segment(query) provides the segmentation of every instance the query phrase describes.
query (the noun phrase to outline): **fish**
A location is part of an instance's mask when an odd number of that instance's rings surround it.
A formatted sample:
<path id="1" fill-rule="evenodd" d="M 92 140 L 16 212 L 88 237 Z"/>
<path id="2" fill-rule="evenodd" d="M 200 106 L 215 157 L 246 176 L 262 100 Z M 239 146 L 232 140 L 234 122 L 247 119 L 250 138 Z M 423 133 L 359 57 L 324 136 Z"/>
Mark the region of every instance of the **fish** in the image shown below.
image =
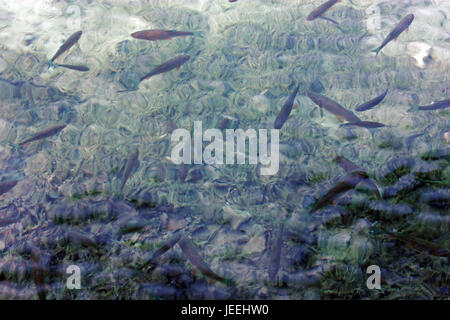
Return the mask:
<path id="1" fill-rule="evenodd" d="M 68 38 L 65 42 L 57 51 L 50 61 L 52 62 L 62 54 L 68 50 L 74 45 L 77 43 L 80 38 L 82 34 L 82 31 L 77 31 Z"/>
<path id="2" fill-rule="evenodd" d="M 355 170 L 357 171 L 352 171 L 352 173 L 346 176 L 342 181 L 338 183 L 329 190 L 327 191 L 325 195 L 318 199 L 311 209 L 310 209 L 309 213 L 312 213 L 330 204 L 333 200 L 337 198 L 340 194 L 355 188 L 359 183 L 362 179 L 368 177 L 367 173 L 362 170 Z"/>
<path id="3" fill-rule="evenodd" d="M 143 31 L 138 31 L 131 34 L 132 37 L 138 39 L 153 41 L 162 40 L 169 40 L 175 37 L 178 37 L 183 36 L 181 37 L 191 36 L 195 34 L 192 32 L 187 32 L 171 30 L 141 30 Z"/>
<path id="4" fill-rule="evenodd" d="M 20 220 L 16 218 L 3 218 L 5 219 L 0 219 L 0 227 L 3 227 L 17 222 L 18 221 Z"/>
<path id="5" fill-rule="evenodd" d="M 281 250 L 283 239 L 284 227 L 284 223 L 281 223 L 279 227 L 275 241 L 272 248 L 270 263 L 269 268 L 269 277 L 272 282 L 275 278 L 278 272 L 280 266 Z"/>
<path id="6" fill-rule="evenodd" d="M 30 138 L 20 143 L 19 144 L 19 145 L 23 145 L 33 141 L 39 140 L 55 135 L 65 128 L 66 126 L 66 124 L 61 124 L 63 125 L 57 125 L 41 131 L 37 133 Z"/>
<path id="7" fill-rule="evenodd" d="M 381 123 L 368 121 L 358 121 L 356 122 L 352 122 L 341 124 L 341 126 L 357 126 L 370 129 L 383 127 L 387 126 Z"/>
<path id="8" fill-rule="evenodd" d="M 82 65 L 76 65 L 58 64 L 54 64 L 57 66 L 66 68 L 78 71 L 80 71 L 84 72 L 89 71 L 89 67 Z"/>
<path id="9" fill-rule="evenodd" d="M 359 112 L 365 111 L 371 109 L 380 103 L 384 98 L 388 92 L 388 89 L 386 89 L 386 91 L 382 94 L 371 100 L 358 106 L 355 110 Z"/>
<path id="10" fill-rule="evenodd" d="M 390 236 L 403 242 L 421 251 L 424 251 L 434 256 L 445 257 L 450 258 L 450 250 L 446 249 L 426 240 L 421 239 L 413 236 L 400 234 L 401 233 L 392 232 L 380 226 L 380 229 Z"/>
<path id="11" fill-rule="evenodd" d="M 121 189 L 122 191 L 126 183 L 132 172 L 138 168 L 140 164 L 138 159 L 139 157 L 139 153 L 137 149 L 136 151 L 131 154 L 127 161 L 123 172 Z"/>
<path id="12" fill-rule="evenodd" d="M 448 108 L 450 105 L 450 99 L 446 99 L 444 100 L 438 101 L 430 105 L 420 106 L 414 106 L 409 109 L 408 112 L 417 111 L 428 111 L 441 109 Z"/>
<path id="13" fill-rule="evenodd" d="M 182 55 L 174 58 L 164 63 L 157 67 L 149 73 L 141 78 L 140 81 L 146 80 L 153 76 L 165 73 L 179 67 L 185 63 L 190 59 L 190 56 L 186 55 Z"/>
<path id="14" fill-rule="evenodd" d="M 395 39 L 404 31 L 410 26 L 414 19 L 414 14 L 409 14 L 403 18 L 394 28 L 388 35 L 384 40 L 380 46 L 372 51 L 376 53 L 376 55 L 390 42 Z"/>
<path id="15" fill-rule="evenodd" d="M 291 112 L 297 93 L 299 89 L 299 86 L 297 86 L 293 93 L 292 93 L 288 99 L 284 104 L 275 121 L 274 126 L 275 129 L 281 129 L 284 124 L 288 118 Z"/>
<path id="16" fill-rule="evenodd" d="M 226 279 L 218 275 L 212 271 L 209 267 L 203 260 L 198 253 L 198 250 L 194 244 L 190 240 L 185 237 L 184 236 L 178 243 L 183 252 L 188 258 L 193 265 L 197 268 L 205 275 L 215 280 L 221 281 L 225 281 Z"/>
<path id="17" fill-rule="evenodd" d="M 350 122 L 359 122 L 361 121 L 356 115 L 349 111 L 344 108 L 336 102 L 322 95 L 313 93 L 308 91 L 307 96 L 316 104 L 321 108 L 323 108 L 337 116 L 346 120 Z"/>
<path id="18" fill-rule="evenodd" d="M 18 182 L 19 181 L 13 180 L 12 181 L 2 182 L 0 184 L 0 195 L 1 195 L 11 190 Z"/>
<path id="19" fill-rule="evenodd" d="M 348 174 L 356 170 L 363 170 L 360 168 L 355 164 L 349 160 L 342 156 L 336 156 L 333 161 L 339 164 Z"/>
<path id="20" fill-rule="evenodd" d="M 90 237 L 80 232 L 70 230 L 68 231 L 67 232 L 67 240 L 72 243 L 78 245 L 83 246 L 88 248 L 99 249 L 101 249 L 100 248 L 96 241 Z"/>
<path id="21" fill-rule="evenodd" d="M 183 233 L 179 231 L 180 232 L 177 232 L 168 240 L 156 251 L 154 253 L 145 263 L 146 265 L 148 264 L 154 267 L 158 264 L 158 263 L 157 259 L 166 252 L 172 248 L 176 245 L 183 235 Z"/>
<path id="22" fill-rule="evenodd" d="M 337 163 L 345 170 L 347 174 L 351 174 L 351 173 L 359 170 L 365 172 L 365 170 L 359 167 L 354 163 L 344 157 L 340 156 L 338 156 L 333 160 Z M 362 186 L 365 187 L 370 190 L 375 197 L 380 200 L 382 198 L 378 188 L 375 182 L 373 182 L 370 178 L 366 177 L 362 177 L 360 182 L 358 183 Z"/>
<path id="23" fill-rule="evenodd" d="M 307 21 L 311 21 L 316 19 L 319 18 L 323 18 L 322 15 L 334 5 L 338 2 L 341 2 L 341 0 L 329 0 L 318 7 L 311 12 L 307 17 Z M 333 20 L 333 23 L 338 23 Z"/>

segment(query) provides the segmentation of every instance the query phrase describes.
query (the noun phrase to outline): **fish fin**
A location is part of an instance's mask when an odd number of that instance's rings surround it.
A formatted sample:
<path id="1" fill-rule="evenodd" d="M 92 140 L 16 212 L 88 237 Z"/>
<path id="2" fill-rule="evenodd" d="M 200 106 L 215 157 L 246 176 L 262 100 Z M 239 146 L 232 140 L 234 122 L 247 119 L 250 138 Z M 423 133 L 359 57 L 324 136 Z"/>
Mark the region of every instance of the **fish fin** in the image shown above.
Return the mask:
<path id="1" fill-rule="evenodd" d="M 396 37 L 395 36 L 394 41 L 397 41 L 398 39 L 398 37 Z"/>
<path id="2" fill-rule="evenodd" d="M 338 120 L 343 123 L 344 121 L 345 123 L 345 119 L 343 117 L 339 116 L 337 116 Z"/>
<path id="3" fill-rule="evenodd" d="M 294 103 L 293 108 L 294 109 L 299 109 L 299 107 L 297 103 Z"/>
<path id="4" fill-rule="evenodd" d="M 380 52 L 381 48 L 377 48 L 373 50 L 370 52 L 375 52 L 377 56 L 379 52 Z"/>
<path id="5" fill-rule="evenodd" d="M 332 23 L 336 25 L 338 25 L 340 24 L 336 21 L 330 18 L 324 16 L 320 16 L 319 18 Z"/>
<path id="6" fill-rule="evenodd" d="M 168 40 L 172 40 L 172 37 L 169 37 Z"/>
<path id="7" fill-rule="evenodd" d="M 186 38 L 187 36 L 186 35 L 182 35 L 182 38 Z"/>
<path id="8" fill-rule="evenodd" d="M 129 92 L 133 91 L 137 91 L 137 89 L 131 89 L 133 90 L 127 89 L 123 90 L 115 91 L 118 93 Z"/>
<path id="9" fill-rule="evenodd" d="M 324 117 L 323 110 L 320 106 L 319 108 L 320 112 L 320 117 L 323 118 Z"/>

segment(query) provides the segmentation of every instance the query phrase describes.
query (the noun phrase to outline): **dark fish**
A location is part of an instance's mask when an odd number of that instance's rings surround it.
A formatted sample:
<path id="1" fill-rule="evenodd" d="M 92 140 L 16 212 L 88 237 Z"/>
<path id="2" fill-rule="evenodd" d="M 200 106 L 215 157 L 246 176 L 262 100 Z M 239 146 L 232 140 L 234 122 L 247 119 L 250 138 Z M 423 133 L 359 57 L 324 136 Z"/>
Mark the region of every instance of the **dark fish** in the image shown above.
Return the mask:
<path id="1" fill-rule="evenodd" d="M 385 125 L 381 123 L 368 121 L 358 121 L 356 122 L 352 122 L 341 124 L 341 126 L 357 126 L 370 129 L 375 128 L 385 127 Z"/>
<path id="2" fill-rule="evenodd" d="M 363 171 L 357 170 L 346 176 L 343 180 L 327 191 L 327 193 L 318 200 L 316 202 L 312 208 L 308 213 L 312 213 L 326 206 L 339 196 L 340 194 L 355 188 L 363 178 L 367 177 L 367 173 Z"/>
<path id="3" fill-rule="evenodd" d="M 311 12 L 307 17 L 307 21 L 311 21 L 317 19 L 317 18 L 321 18 L 324 13 L 334 5 L 338 2 L 342 1 L 340 0 L 329 0 L 318 7 Z"/>
<path id="4" fill-rule="evenodd" d="M 140 80 L 141 81 L 148 79 L 153 76 L 160 74 L 165 73 L 179 67 L 185 63 L 190 59 L 190 56 L 184 55 L 183 56 L 179 56 L 172 59 L 168 61 L 157 67 L 148 74 L 142 77 Z"/>
<path id="5" fill-rule="evenodd" d="M 1 195 L 7 192 L 13 188 L 17 183 L 19 181 L 12 180 L 14 181 L 1 182 L 0 185 L 0 195 Z"/>
<path id="6" fill-rule="evenodd" d="M 446 99 L 446 100 L 439 101 L 434 103 L 430 105 L 422 106 L 415 106 L 408 110 L 409 112 L 414 111 L 419 111 L 417 110 L 424 111 L 428 111 L 442 109 L 446 108 L 450 106 L 450 99 Z"/>
<path id="7" fill-rule="evenodd" d="M 132 172 L 138 168 L 140 164 L 138 159 L 139 155 L 139 153 L 137 149 L 135 152 L 131 154 L 127 161 L 123 172 L 121 190 L 122 190 L 126 183 Z"/>
<path id="8" fill-rule="evenodd" d="M 79 65 L 72 65 L 60 64 L 56 64 L 56 66 L 62 67 L 78 71 L 80 71 L 84 72 L 89 71 L 89 68 L 87 66 Z"/>
<path id="9" fill-rule="evenodd" d="M 155 266 L 158 264 L 157 261 L 158 258 L 173 247 L 174 247 L 176 243 L 180 240 L 183 234 L 182 232 L 178 232 L 167 241 L 156 251 L 154 253 L 146 262 L 146 264 L 150 264 L 151 266 Z"/>
<path id="10" fill-rule="evenodd" d="M 386 89 L 386 90 L 384 93 L 377 97 L 363 104 L 362 104 L 355 109 L 356 111 L 360 112 L 368 110 L 374 107 L 380 103 L 384 98 L 386 95 L 388 91 L 388 89 Z"/>
<path id="11" fill-rule="evenodd" d="M 63 53 L 68 50 L 76 43 L 77 43 L 80 38 L 82 34 L 82 31 L 78 31 L 70 36 L 66 41 L 57 51 L 51 60 L 51 62 L 52 62 Z"/>
<path id="12" fill-rule="evenodd" d="M 293 93 L 292 93 L 288 99 L 284 104 L 275 121 L 274 126 L 275 129 L 281 129 L 284 124 L 288 118 L 292 109 L 294 102 L 296 96 L 299 89 L 299 86 L 297 86 Z"/>
<path id="13" fill-rule="evenodd" d="M 408 148 L 409 147 L 410 147 L 414 140 L 419 137 L 424 135 L 424 133 L 420 133 L 416 134 L 409 136 L 405 138 L 405 142 Z"/>
<path id="14" fill-rule="evenodd" d="M 362 170 L 362 169 L 352 162 L 344 157 L 340 156 L 336 156 L 334 160 L 337 163 L 345 170 L 347 174 L 348 174 L 356 170 Z"/>
<path id="15" fill-rule="evenodd" d="M 47 271 L 41 258 L 41 253 L 39 249 L 35 247 L 31 247 L 31 254 L 30 252 L 31 264 L 32 276 L 36 287 L 38 296 L 40 300 L 46 300 L 47 291 L 46 286 L 46 282 L 45 280 Z"/>
<path id="16" fill-rule="evenodd" d="M 320 107 L 325 109 L 333 114 L 350 122 L 360 122 L 361 120 L 354 114 L 350 111 L 347 110 L 337 103 L 326 97 L 319 94 L 316 94 L 311 92 L 307 92 L 308 97 L 316 104 Z"/>
<path id="17" fill-rule="evenodd" d="M 349 160 L 341 156 L 338 156 L 333 160 L 337 163 L 345 170 L 347 174 L 351 174 L 351 173 L 359 170 L 360 171 L 364 171 L 365 173 L 365 170 L 359 167 L 355 164 Z M 359 184 L 364 187 L 365 187 L 371 191 L 373 195 L 377 197 L 379 199 L 381 199 L 381 195 L 377 186 L 370 178 L 366 177 L 362 177 L 360 182 Z"/>
<path id="18" fill-rule="evenodd" d="M 0 227 L 3 227 L 14 223 L 18 221 L 20 219 L 14 218 L 7 218 L 3 219 L 0 219 Z"/>
<path id="19" fill-rule="evenodd" d="M 389 235 L 421 251 L 424 251 L 434 256 L 445 257 L 450 258 L 450 250 L 439 246 L 431 242 L 415 237 L 389 231 L 382 227 L 380 228 Z"/>
<path id="20" fill-rule="evenodd" d="M 385 46 L 391 41 L 397 38 L 402 32 L 408 28 L 414 19 L 414 15 L 412 14 L 408 14 L 407 16 L 402 19 L 388 35 L 384 40 L 380 46 L 372 51 L 376 53 L 376 56 L 381 50 L 384 46 Z"/>
<path id="21" fill-rule="evenodd" d="M 98 249 L 100 248 L 96 241 L 90 237 L 82 233 L 75 231 L 70 230 L 72 231 L 67 231 L 67 237 L 68 241 L 74 244 L 82 246 L 89 248 Z"/>
<path id="22" fill-rule="evenodd" d="M 44 130 L 39 132 L 32 137 L 20 143 L 19 144 L 19 145 L 23 145 L 30 142 L 43 139 L 54 135 L 58 133 L 66 127 L 66 124 L 62 124 L 64 125 L 58 125 Z"/>
<path id="23" fill-rule="evenodd" d="M 205 275 L 213 279 L 220 281 L 225 281 L 225 279 L 214 273 L 209 267 L 203 260 L 198 253 L 198 249 L 195 246 L 190 240 L 185 237 L 183 237 L 178 243 L 183 252 L 188 258 L 193 265 L 197 268 Z"/>
<path id="24" fill-rule="evenodd" d="M 146 40 L 153 41 L 171 39 L 175 37 L 183 36 L 182 37 L 193 35 L 195 34 L 192 32 L 186 32 L 171 30 L 144 30 L 142 31 L 138 31 L 131 34 L 133 38 Z"/>
<path id="25" fill-rule="evenodd" d="M 283 239 L 284 223 L 281 223 L 274 243 L 272 249 L 270 262 L 269 269 L 269 276 L 270 280 L 274 280 L 278 272 L 280 266 L 281 250 Z"/>

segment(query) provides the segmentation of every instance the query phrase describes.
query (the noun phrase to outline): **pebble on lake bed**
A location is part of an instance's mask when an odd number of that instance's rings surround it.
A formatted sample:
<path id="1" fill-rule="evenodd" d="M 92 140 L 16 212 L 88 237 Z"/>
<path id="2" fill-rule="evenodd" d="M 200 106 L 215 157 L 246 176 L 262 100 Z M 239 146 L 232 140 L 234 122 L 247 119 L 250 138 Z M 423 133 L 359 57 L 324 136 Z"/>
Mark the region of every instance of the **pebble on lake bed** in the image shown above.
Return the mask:
<path id="1" fill-rule="evenodd" d="M 407 48 L 408 50 L 408 54 L 415 60 L 414 63 L 417 67 L 422 69 L 425 68 L 426 64 L 431 60 L 431 57 L 432 47 L 426 43 L 420 42 L 413 42 L 409 43 Z"/>

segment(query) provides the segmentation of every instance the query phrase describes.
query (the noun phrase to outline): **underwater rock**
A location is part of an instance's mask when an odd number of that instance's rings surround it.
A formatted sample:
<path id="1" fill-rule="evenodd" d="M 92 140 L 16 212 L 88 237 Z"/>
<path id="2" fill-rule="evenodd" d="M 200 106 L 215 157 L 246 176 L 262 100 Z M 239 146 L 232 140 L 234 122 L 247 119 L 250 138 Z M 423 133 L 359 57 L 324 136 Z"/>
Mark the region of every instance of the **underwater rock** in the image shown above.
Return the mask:
<path id="1" fill-rule="evenodd" d="M 247 211 L 242 211 L 235 208 L 229 206 L 225 206 L 223 209 L 223 218 L 225 222 L 229 222 L 233 230 L 237 230 L 245 223 L 250 220 L 251 216 L 251 214 Z"/>
<path id="2" fill-rule="evenodd" d="M 12 282 L 6 281 L 0 281 L 0 299 L 3 300 L 32 300 L 35 295 L 35 288 L 21 287 L 16 284 Z"/>
<path id="3" fill-rule="evenodd" d="M 374 212 L 383 214 L 383 216 L 390 217 L 399 217 L 403 216 L 408 215 L 414 212 L 414 210 L 410 205 L 406 204 L 391 204 L 385 201 L 373 201 L 369 203 L 369 209 Z"/>
<path id="4" fill-rule="evenodd" d="M 421 212 L 417 217 L 418 224 L 419 224 L 417 228 L 418 232 L 425 234 L 429 236 L 434 236 L 438 237 L 447 232 L 450 228 L 450 216 L 432 212 Z"/>
<path id="5" fill-rule="evenodd" d="M 138 87 L 140 80 L 140 75 L 134 71 L 127 71 L 129 72 L 125 72 L 120 76 L 119 81 L 125 88 L 127 90 L 136 90 Z"/>
<path id="6" fill-rule="evenodd" d="M 141 285 L 139 291 L 139 295 L 144 299 L 161 299 L 170 300 L 179 299 L 181 293 L 175 288 L 171 286 L 158 283 L 151 283 L 149 284 L 145 284 Z"/>
<path id="7" fill-rule="evenodd" d="M 310 91 L 321 94 L 325 89 L 323 85 L 319 79 L 316 79 L 311 83 L 309 87 Z"/>
<path id="8" fill-rule="evenodd" d="M 414 165 L 415 165 L 415 161 L 413 158 L 409 158 L 397 157 L 387 162 L 386 167 L 387 165 L 387 171 L 382 175 L 386 178 L 390 177 L 394 178 L 395 177 L 399 178 L 404 175 L 409 173 Z"/>
<path id="9" fill-rule="evenodd" d="M 438 163 L 434 162 L 421 162 L 423 163 L 419 163 L 414 169 L 413 172 L 417 177 L 421 179 L 433 180 L 440 180 L 442 172 L 442 168 L 441 167 Z"/>
<path id="10" fill-rule="evenodd" d="M 332 231 L 320 231 L 318 238 L 318 246 L 322 255 L 328 256 L 332 256 L 334 260 L 338 261 L 347 262 L 354 265 L 364 264 L 370 257 L 373 252 L 374 247 L 369 238 L 360 232 L 359 227 L 356 231 L 351 228 L 335 233 Z"/>
<path id="11" fill-rule="evenodd" d="M 197 281 L 189 287 L 186 291 L 188 299 L 205 300 L 212 300 L 219 299 L 223 300 L 230 299 L 231 295 L 231 291 L 224 288 L 220 288 L 213 286 L 201 281 Z"/>
<path id="12" fill-rule="evenodd" d="M 264 95 L 260 94 L 261 95 L 254 96 L 253 99 L 253 108 L 259 112 L 259 113 L 263 114 L 267 113 L 270 108 L 270 102 L 268 98 Z"/>
<path id="13" fill-rule="evenodd" d="M 421 184 L 421 181 L 417 179 L 415 174 L 411 173 L 401 177 L 395 184 L 390 187 L 385 188 L 382 193 L 383 198 L 391 198 L 395 197 L 400 194 L 405 194 L 409 192 L 414 190 L 416 188 Z"/>
<path id="14" fill-rule="evenodd" d="M 448 161 L 450 161 L 450 147 L 448 147 L 448 148 L 432 150 L 421 155 L 421 158 L 424 160 L 428 161 L 428 160 L 432 161 L 437 160 L 444 159 Z"/>
<path id="15" fill-rule="evenodd" d="M 440 209 L 444 209 L 449 208 L 450 202 L 450 189 L 439 189 L 439 190 L 423 192 L 420 197 L 421 201 L 427 203 L 431 206 Z"/>
<path id="16" fill-rule="evenodd" d="M 407 48 L 408 53 L 414 60 L 414 65 L 421 69 L 425 68 L 426 64 L 432 59 L 431 54 L 432 48 L 429 44 L 422 42 L 410 42 L 412 43 L 408 43 Z"/>
<path id="17" fill-rule="evenodd" d="M 266 248 L 266 244 L 265 237 L 263 233 L 259 233 L 251 238 L 242 248 L 242 252 L 245 254 L 252 255 L 261 254 Z"/>
<path id="18" fill-rule="evenodd" d="M 10 257 L 12 258 L 6 259 L 2 259 L 0 262 L 0 279 L 5 279 L 9 281 L 12 281 L 18 284 L 23 284 L 31 279 L 31 267 L 26 261 L 19 259 Z"/>

